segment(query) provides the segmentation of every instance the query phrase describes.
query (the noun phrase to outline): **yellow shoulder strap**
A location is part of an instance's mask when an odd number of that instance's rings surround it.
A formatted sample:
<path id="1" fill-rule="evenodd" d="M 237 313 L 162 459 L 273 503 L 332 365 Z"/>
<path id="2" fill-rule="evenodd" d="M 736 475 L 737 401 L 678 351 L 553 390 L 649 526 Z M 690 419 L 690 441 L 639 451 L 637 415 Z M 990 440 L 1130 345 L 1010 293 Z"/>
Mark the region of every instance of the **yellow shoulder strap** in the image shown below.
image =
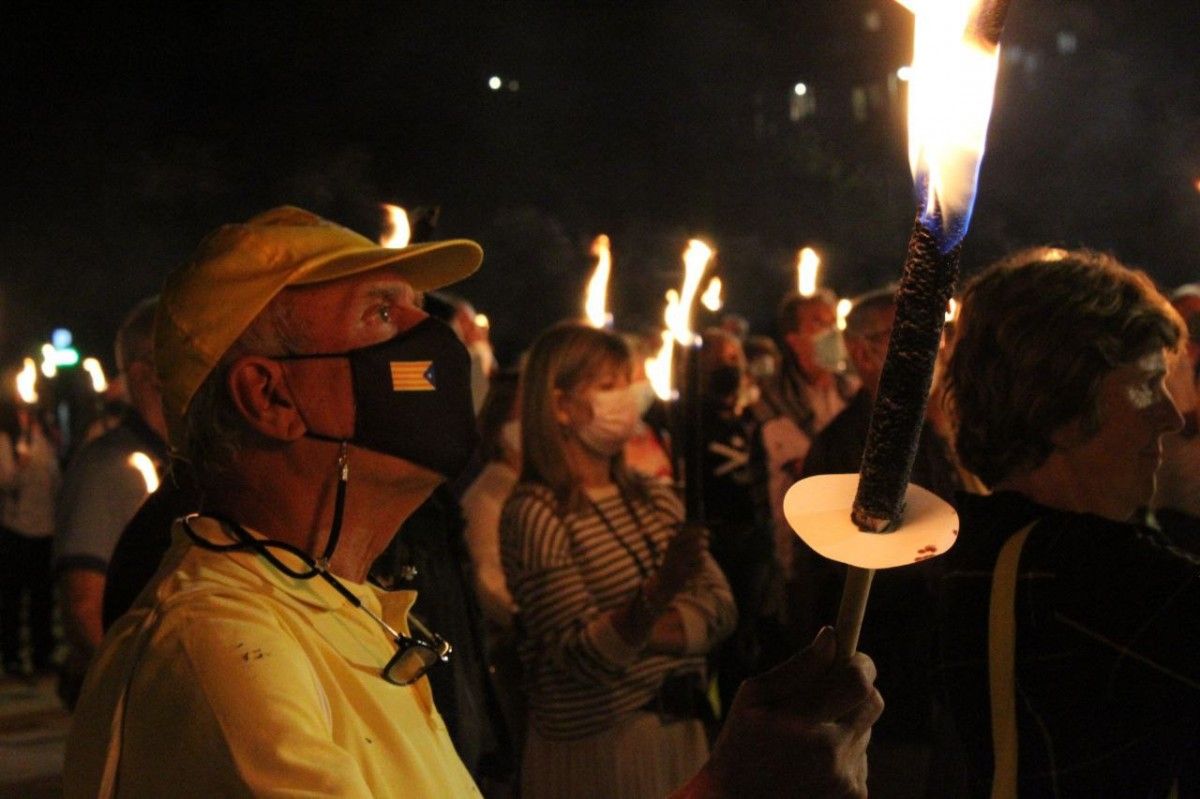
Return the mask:
<path id="1" fill-rule="evenodd" d="M 1015 640 L 1016 636 L 1015 603 L 1019 560 L 1026 538 L 1037 522 L 1035 520 L 1010 537 L 1002 547 L 993 573 L 989 607 L 988 652 L 994 768 L 992 799 L 1013 799 L 1017 796 L 1018 738 L 1016 719 L 1015 674 Z"/>

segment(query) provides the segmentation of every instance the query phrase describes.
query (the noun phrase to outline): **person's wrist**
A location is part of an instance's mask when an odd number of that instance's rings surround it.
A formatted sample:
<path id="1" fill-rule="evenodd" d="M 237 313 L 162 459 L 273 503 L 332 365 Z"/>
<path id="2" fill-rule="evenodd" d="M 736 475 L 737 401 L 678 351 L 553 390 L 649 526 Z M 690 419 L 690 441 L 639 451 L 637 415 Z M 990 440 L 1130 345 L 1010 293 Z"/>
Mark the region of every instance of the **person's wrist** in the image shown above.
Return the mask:
<path id="1" fill-rule="evenodd" d="M 663 592 L 660 578 L 656 575 L 652 575 L 643 581 L 640 587 L 640 597 L 643 605 L 651 615 L 657 617 L 663 613 L 670 601 L 670 596 Z"/>

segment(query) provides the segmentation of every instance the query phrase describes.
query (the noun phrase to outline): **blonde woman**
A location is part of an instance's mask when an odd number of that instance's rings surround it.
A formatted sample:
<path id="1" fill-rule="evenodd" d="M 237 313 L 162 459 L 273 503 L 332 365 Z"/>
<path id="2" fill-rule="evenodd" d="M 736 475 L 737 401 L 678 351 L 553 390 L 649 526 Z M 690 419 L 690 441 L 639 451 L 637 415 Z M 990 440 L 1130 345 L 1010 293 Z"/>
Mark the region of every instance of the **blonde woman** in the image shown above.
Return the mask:
<path id="1" fill-rule="evenodd" d="M 501 520 L 502 559 L 519 612 L 519 643 L 529 701 L 530 723 L 522 774 L 523 799 L 547 797 L 659 797 L 682 785 L 706 760 L 704 654 L 733 630 L 737 614 L 728 584 L 707 551 L 705 530 L 682 524 L 681 507 L 671 487 L 636 476 L 625 468 L 621 450 L 639 421 L 638 389 L 630 387 L 631 359 L 627 345 L 616 335 L 577 324 L 564 324 L 543 333 L 530 352 L 522 389 L 522 475 Z"/>

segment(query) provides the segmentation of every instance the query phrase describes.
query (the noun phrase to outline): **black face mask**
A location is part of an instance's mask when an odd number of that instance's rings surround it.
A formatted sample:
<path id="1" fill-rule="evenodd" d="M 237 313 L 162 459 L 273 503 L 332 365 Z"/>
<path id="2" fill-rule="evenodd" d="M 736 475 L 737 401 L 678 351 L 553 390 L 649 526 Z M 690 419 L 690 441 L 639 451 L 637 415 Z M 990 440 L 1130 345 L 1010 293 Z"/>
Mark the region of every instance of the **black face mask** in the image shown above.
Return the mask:
<path id="1" fill-rule="evenodd" d="M 724 365 L 715 368 L 709 373 L 708 384 L 708 399 L 712 402 L 719 404 L 727 400 L 739 390 L 742 378 L 742 371 L 737 365 Z"/>
<path id="2" fill-rule="evenodd" d="M 459 474 L 466 466 L 479 441 L 470 388 L 470 356 L 451 328 L 430 316 L 412 328 L 388 340 L 346 352 L 281 356 L 275 360 L 294 360 L 342 357 L 350 362 L 355 410 L 355 429 L 348 442 L 425 467 L 451 479 Z M 345 439 L 310 430 L 306 435 L 321 440 L 340 442 Z"/>

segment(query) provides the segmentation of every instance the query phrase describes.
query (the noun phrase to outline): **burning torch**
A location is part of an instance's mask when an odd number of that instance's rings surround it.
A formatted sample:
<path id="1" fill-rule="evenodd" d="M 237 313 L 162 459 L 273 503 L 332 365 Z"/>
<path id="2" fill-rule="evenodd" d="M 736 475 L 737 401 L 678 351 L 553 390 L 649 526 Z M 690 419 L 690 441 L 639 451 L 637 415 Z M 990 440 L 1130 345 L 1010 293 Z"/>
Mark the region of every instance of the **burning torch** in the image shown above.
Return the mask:
<path id="1" fill-rule="evenodd" d="M 684 387 L 678 404 L 681 412 L 675 415 L 679 433 L 676 439 L 678 446 L 673 446 L 677 475 L 683 475 L 686 517 L 689 522 L 704 524 L 703 489 L 703 464 L 704 446 L 700 368 L 701 339 L 692 329 L 693 308 L 705 271 L 715 252 L 700 239 L 690 239 L 683 255 L 685 267 L 684 281 L 676 302 L 668 301 L 667 324 L 674 340 L 674 347 L 679 357 L 675 359 L 677 373 L 682 370 Z"/>
<path id="2" fill-rule="evenodd" d="M 909 85 L 909 156 L 919 206 L 896 299 L 896 315 L 859 475 L 822 475 L 795 484 L 785 497 L 784 512 L 789 524 L 815 552 L 849 566 L 837 621 L 838 653 L 848 658 L 856 649 L 874 569 L 905 565 L 942 554 L 954 544 L 958 523 L 953 509 L 933 494 L 908 483 L 923 422 L 946 311 L 957 276 L 962 241 L 970 222 L 998 64 L 998 42 L 1009 0 L 899 0 L 916 15 L 914 57 Z"/>
<path id="3" fill-rule="evenodd" d="M 611 258 L 610 241 L 608 235 L 600 234 L 594 240 L 590 251 L 597 259 L 595 270 L 587 285 L 585 297 L 585 315 L 590 325 L 596 328 L 612 328 L 613 316 L 607 308 L 607 296 L 611 270 Z"/>
<path id="4" fill-rule="evenodd" d="M 23 368 L 17 375 L 15 381 L 17 394 L 21 402 L 31 413 L 39 398 L 36 388 L 38 369 L 33 358 L 25 357 L 23 363 Z M 32 423 L 23 418 L 21 426 L 20 437 L 17 446 L 19 451 L 27 451 L 31 444 L 32 432 Z"/>

